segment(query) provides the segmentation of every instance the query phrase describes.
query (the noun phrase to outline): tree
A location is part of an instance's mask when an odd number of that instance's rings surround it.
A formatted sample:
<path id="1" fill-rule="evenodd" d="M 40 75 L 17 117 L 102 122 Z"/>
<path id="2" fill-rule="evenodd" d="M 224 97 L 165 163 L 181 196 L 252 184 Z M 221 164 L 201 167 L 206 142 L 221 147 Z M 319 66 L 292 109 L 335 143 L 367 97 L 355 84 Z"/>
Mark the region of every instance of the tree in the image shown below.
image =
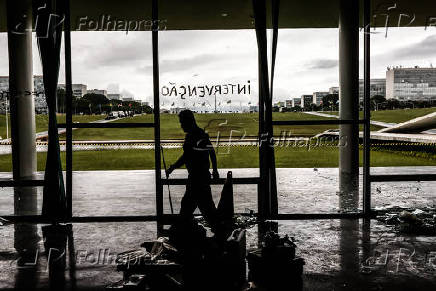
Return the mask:
<path id="1" fill-rule="evenodd" d="M 381 103 L 386 102 L 386 98 L 384 96 L 380 95 L 375 95 L 370 98 L 371 103 Z"/>
<path id="2" fill-rule="evenodd" d="M 78 112 L 82 112 L 84 113 L 91 114 L 92 112 L 91 110 L 89 101 L 86 99 L 82 98 L 78 98 L 76 103 L 76 107 Z"/>
<path id="3" fill-rule="evenodd" d="M 107 104 L 109 103 L 109 99 L 105 98 L 107 97 L 101 94 L 89 93 L 91 94 L 86 94 L 81 98 L 84 100 L 86 100 L 94 106 L 94 105 L 103 104 Z"/>
<path id="4" fill-rule="evenodd" d="M 395 109 L 400 107 L 400 101 L 396 99 L 391 98 L 393 99 L 389 99 L 385 102 L 387 103 L 387 108 L 391 109 Z"/>
<path id="5" fill-rule="evenodd" d="M 319 106 L 314 103 L 312 103 L 311 105 L 310 103 L 309 110 L 312 111 L 318 111 L 319 110 Z"/>
<path id="6" fill-rule="evenodd" d="M 339 95 L 337 94 L 327 94 L 329 95 L 323 96 L 322 100 L 323 108 L 334 110 L 338 107 L 337 106 L 339 99 Z"/>
<path id="7" fill-rule="evenodd" d="M 62 88 L 58 88 L 57 91 L 57 111 L 59 113 L 65 113 L 66 99 L 66 93 L 64 89 Z"/>
<path id="8" fill-rule="evenodd" d="M 147 105 L 142 106 L 143 108 L 143 112 L 147 114 L 149 114 L 153 113 L 153 109 L 149 106 Z"/>
<path id="9" fill-rule="evenodd" d="M 95 112 L 102 112 L 102 106 L 110 103 L 109 99 L 107 99 L 105 95 L 100 94 L 90 93 L 91 94 L 86 94 L 81 98 L 83 102 L 87 102 L 90 112 L 90 113 Z"/>

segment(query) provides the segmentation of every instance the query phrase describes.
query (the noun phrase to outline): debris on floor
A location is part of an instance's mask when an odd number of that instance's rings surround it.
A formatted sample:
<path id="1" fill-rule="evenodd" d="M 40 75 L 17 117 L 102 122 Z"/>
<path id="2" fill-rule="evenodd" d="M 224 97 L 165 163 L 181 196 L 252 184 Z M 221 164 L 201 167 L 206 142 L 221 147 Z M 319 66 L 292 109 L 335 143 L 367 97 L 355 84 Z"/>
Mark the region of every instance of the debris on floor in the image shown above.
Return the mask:
<path id="1" fill-rule="evenodd" d="M 295 252 L 296 246 L 293 238 L 279 236 L 276 232 L 268 231 L 263 238 L 261 248 L 249 251 L 247 256 L 249 271 L 249 280 L 251 282 L 249 290 L 257 290 L 259 287 L 268 290 L 302 290 L 302 279 L 303 267 L 305 263 L 304 259 L 300 257 L 296 257 Z"/>
<path id="2" fill-rule="evenodd" d="M 1 217 L 0 218 L 0 226 L 5 226 L 9 224 L 11 223 L 7 220 Z"/>
<path id="3" fill-rule="evenodd" d="M 169 231 L 169 238 L 161 237 L 154 241 L 145 242 L 141 244 L 141 248 L 119 254 L 117 258 L 117 270 L 123 272 L 123 280 L 107 286 L 107 289 L 154 290 L 240 290 L 242 285 L 246 282 L 246 265 L 245 261 L 246 251 L 246 237 L 245 230 L 239 229 L 234 229 L 229 236 L 224 239 L 220 237 L 207 237 L 203 226 L 193 220 L 189 222 L 180 222 L 173 225 Z"/>
<path id="4" fill-rule="evenodd" d="M 277 287 L 288 286 L 285 290 L 301 290 L 304 260 L 295 255 L 296 246 L 292 237 L 278 235 L 276 231 L 267 231 L 261 240 L 260 248 L 251 250 L 247 255 L 246 244 L 246 230 L 238 228 L 233 230 L 230 235 L 223 239 L 219 236 L 207 237 L 204 227 L 193 219 L 191 222 L 177 223 L 170 228 L 169 237 L 161 237 L 154 241 L 144 242 L 139 249 L 120 253 L 117 258 L 117 270 L 123 272 L 123 279 L 108 286 L 107 290 L 118 289 L 141 290 L 230 290 L 242 290 L 250 284 L 249 290 L 278 290 Z M 247 280 L 247 259 L 249 268 L 248 281 Z"/>
<path id="5" fill-rule="evenodd" d="M 391 225 L 398 231 L 402 233 L 420 235 L 436 235 L 436 208 L 426 207 L 418 209 L 395 207 L 390 208 L 380 209 L 378 211 L 377 220 L 387 225 Z"/>
<path id="6" fill-rule="evenodd" d="M 257 216 L 253 215 L 234 215 L 232 219 L 226 222 L 226 226 L 230 228 L 231 229 L 248 229 L 258 224 L 258 221 Z M 196 220 L 199 224 L 200 224 L 205 227 L 209 227 L 209 226 L 206 221 L 203 217 L 196 218 Z"/>

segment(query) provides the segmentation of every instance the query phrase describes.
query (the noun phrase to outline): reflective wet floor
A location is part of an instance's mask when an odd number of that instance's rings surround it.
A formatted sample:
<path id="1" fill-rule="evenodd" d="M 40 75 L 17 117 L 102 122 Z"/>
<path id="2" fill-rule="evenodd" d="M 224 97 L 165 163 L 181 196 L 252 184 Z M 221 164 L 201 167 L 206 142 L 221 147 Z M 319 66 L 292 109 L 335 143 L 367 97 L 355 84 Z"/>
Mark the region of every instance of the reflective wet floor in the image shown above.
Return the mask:
<path id="1" fill-rule="evenodd" d="M 73 171 L 73 215 L 78 216 L 129 215 L 155 215 L 155 182 L 153 170 L 128 170 L 124 171 Z M 277 170 L 278 205 L 280 213 L 334 213 L 344 210 L 339 207 L 348 202 L 357 203 L 357 208 L 362 209 L 362 202 L 361 195 L 354 201 L 340 201 L 339 192 L 339 172 L 337 168 L 282 168 Z M 372 204 L 374 208 L 394 206 L 407 207 L 419 207 L 436 205 L 436 182 L 396 182 L 394 183 L 372 183 Z M 257 210 L 257 185 L 234 185 L 235 207 L 236 212 L 246 212 L 250 210 Z M 405 174 L 436 173 L 436 167 L 378 167 L 370 169 L 373 174 Z M 14 191 L 10 188 L 0 188 L 0 215 L 12 215 L 14 211 Z M 225 178 L 227 171 L 233 171 L 233 177 L 259 177 L 259 169 L 220 169 L 220 176 Z M 169 186 L 176 213 L 185 190 L 185 186 Z M 42 205 L 42 186 L 36 192 L 36 213 L 40 213 Z M 168 194 L 168 188 L 164 186 L 164 213 L 170 213 Z M 222 186 L 211 186 L 215 202 L 218 202 Z M 170 178 L 187 178 L 186 170 L 176 170 Z M 12 177 L 10 173 L 0 173 L 0 178 Z M 39 173 L 40 179 L 44 173 Z"/>
<path id="2" fill-rule="evenodd" d="M 305 259 L 304 274 L 304 290 L 436 290 L 436 237 L 406 235 L 398 233 L 391 227 L 377 221 L 349 220 L 303 220 L 299 221 L 278 221 L 278 232 L 294 237 L 297 245 L 297 254 Z M 46 236 L 44 225 L 0 225 L 0 289 L 104 290 L 104 286 L 122 279 L 122 274 L 116 271 L 114 257 L 117 253 L 136 248 L 144 241 L 155 239 L 157 235 L 157 225 L 153 222 L 126 222 L 122 223 L 74 223 L 69 231 L 66 250 L 57 252 L 63 238 Z M 155 213 L 153 171 L 100 171 L 96 172 L 74 172 L 74 183 L 73 210 L 75 216 L 100 215 L 146 215 Z M 278 169 L 279 207 L 281 213 L 330 213 L 339 211 L 340 197 L 337 193 L 337 169 Z M 413 183 L 382 183 L 373 185 L 373 203 L 374 207 L 397 206 L 422 207 L 434 205 L 436 184 L 432 182 L 417 182 Z M 235 205 L 237 212 L 245 212 L 256 207 L 256 186 L 235 185 Z M 10 189 L 3 188 L 0 194 L 0 215 L 14 214 L 14 196 Z M 434 172 L 436 167 L 408 168 L 377 168 L 373 172 L 395 174 L 399 171 Z M 21 213 L 40 213 L 42 192 L 39 188 L 34 200 L 29 201 L 37 206 L 20 209 Z M 259 234 L 257 225 L 247 231 L 247 248 L 257 247 Z M 182 186 L 170 186 L 176 212 L 184 190 Z M 257 169 L 235 169 L 233 177 L 249 177 L 258 174 Z M 66 271 L 51 272 L 46 268 L 50 257 Z M 214 199 L 218 199 L 221 186 L 214 186 Z M 165 211 L 169 213 L 167 191 L 165 197 Z M 174 177 L 184 177 L 184 171 L 178 171 Z M 26 205 L 21 198 L 17 203 Z M 359 198 L 357 206 L 361 205 Z"/>
<path id="3" fill-rule="evenodd" d="M 434 237 L 421 237 L 399 235 L 390 228 L 373 220 L 369 224 L 360 220 L 305 220 L 303 221 L 280 221 L 278 227 L 279 233 L 291 235 L 296 239 L 297 255 L 302 256 L 306 262 L 304 269 L 304 290 L 436 290 L 436 242 Z M 50 252 L 57 259 L 65 256 L 65 271 L 52 274 L 47 269 L 47 247 L 41 239 L 43 235 L 41 225 L 27 226 L 24 232 L 18 228 L 23 226 L 6 225 L 1 228 L 2 235 L 0 257 L 0 289 L 20 288 L 24 290 L 37 289 L 56 289 L 77 290 L 90 289 L 101 290 L 108 284 L 122 279 L 122 274 L 117 272 L 113 260 L 114 254 L 138 247 L 142 241 L 156 238 L 156 223 L 77 223 L 72 226 L 72 233 L 65 253 Z M 257 246 L 258 232 L 257 225 L 247 231 L 247 247 L 252 248 Z M 24 252 L 17 252 L 16 247 L 24 246 L 35 251 L 26 257 Z M 71 254 L 77 263 L 72 264 Z"/>

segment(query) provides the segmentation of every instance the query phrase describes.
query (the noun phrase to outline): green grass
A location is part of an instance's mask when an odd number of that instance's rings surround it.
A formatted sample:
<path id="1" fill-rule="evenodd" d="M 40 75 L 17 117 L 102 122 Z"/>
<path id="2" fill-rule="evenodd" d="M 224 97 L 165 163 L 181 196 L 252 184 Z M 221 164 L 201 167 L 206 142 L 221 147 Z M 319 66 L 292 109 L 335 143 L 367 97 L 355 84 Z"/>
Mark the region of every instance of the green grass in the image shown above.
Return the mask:
<path id="1" fill-rule="evenodd" d="M 384 122 L 393 123 L 399 123 L 403 122 L 435 112 L 436 112 L 436 106 L 431 108 L 404 109 L 393 110 L 375 111 L 371 113 L 371 119 Z"/>
<path id="2" fill-rule="evenodd" d="M 48 127 L 48 115 L 39 114 L 35 116 L 35 120 L 36 132 L 47 131 Z M 96 115 L 91 115 L 93 116 L 85 115 L 73 115 L 73 122 L 82 122 L 86 123 L 102 119 L 106 116 Z M 5 114 L 0 114 L 0 135 L 2 138 L 6 138 L 6 118 Z M 65 123 L 65 114 L 58 114 L 58 123 Z M 9 123 L 9 138 L 10 136 L 10 117 L 8 113 Z"/>
<path id="3" fill-rule="evenodd" d="M 240 114 L 236 113 L 224 114 L 219 113 L 217 114 L 196 114 L 196 118 L 199 126 L 206 129 L 212 137 L 219 133 L 221 137 L 229 136 L 232 132 L 232 136 L 236 137 L 244 135 L 249 136 L 257 136 L 258 132 L 258 113 L 248 113 Z M 154 132 L 152 128 L 128 128 L 126 129 L 78 129 L 73 131 L 73 140 L 113 140 L 154 139 Z M 436 108 L 420 108 L 416 109 L 406 109 L 378 111 L 373 111 L 371 119 L 379 121 L 399 123 L 436 111 Z M 325 125 L 316 125 L 312 126 L 274 126 L 274 134 L 278 137 L 283 130 L 295 136 L 313 136 L 328 129 L 337 129 L 339 126 Z M 173 114 L 161 114 L 161 139 L 182 139 L 184 134 L 180 127 L 177 115 Z M 302 113 L 294 112 L 279 113 L 275 112 L 273 115 L 273 120 L 318 120 L 331 119 Z M 153 122 L 153 115 L 142 115 L 114 121 L 122 123 L 129 122 Z M 48 115 L 36 115 L 36 131 L 38 132 L 47 130 L 48 122 Z M 73 122 L 89 122 L 101 119 L 104 116 L 96 115 L 91 116 L 85 115 L 81 116 L 73 115 Z M 0 115 L 0 136 L 6 138 L 5 115 Z M 65 115 L 61 114 L 57 116 L 59 124 L 65 122 Z M 377 130 L 381 128 L 376 126 L 371 126 L 371 130 Z M 338 112 L 327 112 L 325 113 L 338 115 Z M 65 139 L 62 135 L 60 139 Z"/>
<path id="4" fill-rule="evenodd" d="M 400 123 L 419 117 L 435 112 L 436 112 L 436 106 L 431 108 L 425 108 L 405 109 L 387 110 L 371 111 L 371 120 L 379 121 L 383 122 L 392 123 Z M 339 114 L 337 111 L 331 112 L 326 111 L 325 113 L 335 115 Z M 363 113 L 361 110 L 360 114 L 360 118 L 363 118 Z"/>
<path id="5" fill-rule="evenodd" d="M 0 114 L 0 136 L 2 139 L 7 137 L 6 130 L 6 115 L 4 114 Z M 10 138 L 10 114 L 7 115 L 8 119 L 8 126 L 9 124 L 8 130 L 9 136 Z"/>
<path id="6" fill-rule="evenodd" d="M 218 131 L 221 137 L 229 136 L 231 133 L 233 137 L 248 136 L 258 136 L 258 114 L 254 113 L 245 113 L 241 114 L 235 113 L 231 114 L 196 114 L 197 123 L 201 127 L 206 129 L 211 137 L 217 136 Z M 125 129 L 78 129 L 73 132 L 73 140 L 121 140 L 144 139 L 150 140 L 154 138 L 154 133 L 152 128 L 129 128 Z M 184 134 L 180 127 L 177 115 L 173 114 L 162 114 L 160 119 L 161 127 L 161 139 L 184 139 Z M 275 126 L 274 131 L 275 136 L 279 136 L 282 131 L 290 132 L 293 136 L 313 136 L 328 129 L 338 128 L 338 126 L 333 125 L 315 125 L 313 126 Z M 273 113 L 273 120 L 324 120 L 329 118 L 315 116 L 302 113 L 287 112 L 285 113 Z M 153 115 L 142 115 L 114 121 L 122 123 L 127 122 L 137 123 L 141 122 L 153 122 Z M 379 128 L 373 127 L 373 131 Z"/>
<path id="7" fill-rule="evenodd" d="M 154 168 L 154 150 L 102 150 L 100 151 L 79 151 L 73 153 L 73 170 L 129 170 L 150 169 Z M 329 147 L 313 148 L 309 150 L 306 148 L 290 147 L 282 148 L 278 147 L 275 151 L 276 161 L 276 168 L 309 168 L 338 167 L 339 152 L 337 147 Z M 217 154 L 218 164 L 219 168 L 256 168 L 259 166 L 258 155 L 258 148 L 254 146 L 247 147 L 231 147 L 227 152 L 228 148 L 220 148 Z M 425 157 L 410 156 L 401 152 L 392 151 L 388 152 L 380 151 L 371 151 L 371 166 L 376 167 L 399 166 L 436 166 L 436 155 L 432 154 Z M 165 149 L 165 157 L 167 164 L 173 163 L 181 153 L 183 149 Z M 11 155 L 0 155 L 0 172 L 11 171 Z M 43 171 L 45 166 L 46 153 L 38 153 L 38 171 Z M 61 154 L 63 164 L 65 162 L 65 152 Z M 362 152 L 360 152 L 361 157 L 359 161 L 362 161 Z"/>

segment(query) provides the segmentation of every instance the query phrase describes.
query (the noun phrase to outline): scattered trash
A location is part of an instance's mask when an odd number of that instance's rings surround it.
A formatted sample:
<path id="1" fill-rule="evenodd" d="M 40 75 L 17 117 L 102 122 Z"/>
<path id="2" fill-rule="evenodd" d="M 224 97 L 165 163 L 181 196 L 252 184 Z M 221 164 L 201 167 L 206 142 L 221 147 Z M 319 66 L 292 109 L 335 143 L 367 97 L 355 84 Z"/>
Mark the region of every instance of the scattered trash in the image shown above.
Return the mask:
<path id="1" fill-rule="evenodd" d="M 231 234 L 223 239 L 214 237 L 206 237 L 206 230 L 193 219 L 192 221 L 181 221 L 173 225 L 169 230 L 170 238 L 161 237 L 154 241 L 148 241 L 141 244 L 141 248 L 122 253 L 117 256 L 117 270 L 122 271 L 124 280 L 109 285 L 106 289 L 153 290 L 239 290 L 246 281 L 246 232 L 242 229 L 234 229 Z M 209 286 L 212 281 L 214 286 Z"/>
<path id="2" fill-rule="evenodd" d="M 295 256 L 295 252 L 296 246 L 293 238 L 289 238 L 287 235 L 283 237 L 279 236 L 276 232 L 270 231 L 265 234 L 262 240 L 262 247 L 248 252 L 247 258 L 249 269 L 249 281 L 253 282 L 255 286 L 265 287 L 269 290 L 281 290 L 285 286 L 289 286 L 285 289 L 299 290 L 302 285 L 302 279 L 303 267 L 305 263 L 304 259 Z"/>
<path id="3" fill-rule="evenodd" d="M 141 274 L 159 272 L 164 272 L 171 273 L 180 269 L 180 265 L 176 261 L 178 254 L 176 249 L 168 243 L 168 238 L 158 238 L 156 241 L 143 243 L 139 249 L 128 251 L 118 254 L 116 261 L 118 271 L 123 271 L 127 277 L 132 274 Z"/>
<path id="4" fill-rule="evenodd" d="M 0 217 L 0 226 L 4 226 L 8 224 L 9 224 L 11 223 L 7 220 Z"/>
<path id="5" fill-rule="evenodd" d="M 232 221 L 228 222 L 231 226 L 232 229 L 239 229 L 237 228 L 244 229 L 248 229 L 258 224 L 258 220 L 256 216 L 253 213 L 249 215 L 234 215 Z M 200 218 L 196 218 L 196 221 L 202 225 L 206 227 L 210 227 L 209 226 L 206 221 L 203 217 L 198 217 Z"/>
<path id="6" fill-rule="evenodd" d="M 420 209 L 417 209 L 411 213 L 414 215 L 420 215 L 425 214 L 425 211 L 424 211 Z"/>
<path id="7" fill-rule="evenodd" d="M 234 216 L 234 226 L 235 228 L 248 229 L 254 226 L 255 225 L 257 225 L 258 221 L 256 216 Z"/>
<path id="8" fill-rule="evenodd" d="M 379 215 L 377 216 L 377 220 L 384 223 L 388 225 L 394 226 L 396 230 L 403 233 L 419 235 L 436 235 L 436 208 L 425 207 L 420 209 L 416 209 L 396 207 L 390 207 L 392 208 L 378 209 Z"/>
<path id="9" fill-rule="evenodd" d="M 147 290 L 145 279 L 146 275 L 142 275 L 134 274 L 136 275 L 131 275 L 128 279 L 124 280 L 121 280 L 117 282 L 113 283 L 106 287 L 107 290 L 116 290 L 125 288 L 126 289 L 138 289 Z"/>

